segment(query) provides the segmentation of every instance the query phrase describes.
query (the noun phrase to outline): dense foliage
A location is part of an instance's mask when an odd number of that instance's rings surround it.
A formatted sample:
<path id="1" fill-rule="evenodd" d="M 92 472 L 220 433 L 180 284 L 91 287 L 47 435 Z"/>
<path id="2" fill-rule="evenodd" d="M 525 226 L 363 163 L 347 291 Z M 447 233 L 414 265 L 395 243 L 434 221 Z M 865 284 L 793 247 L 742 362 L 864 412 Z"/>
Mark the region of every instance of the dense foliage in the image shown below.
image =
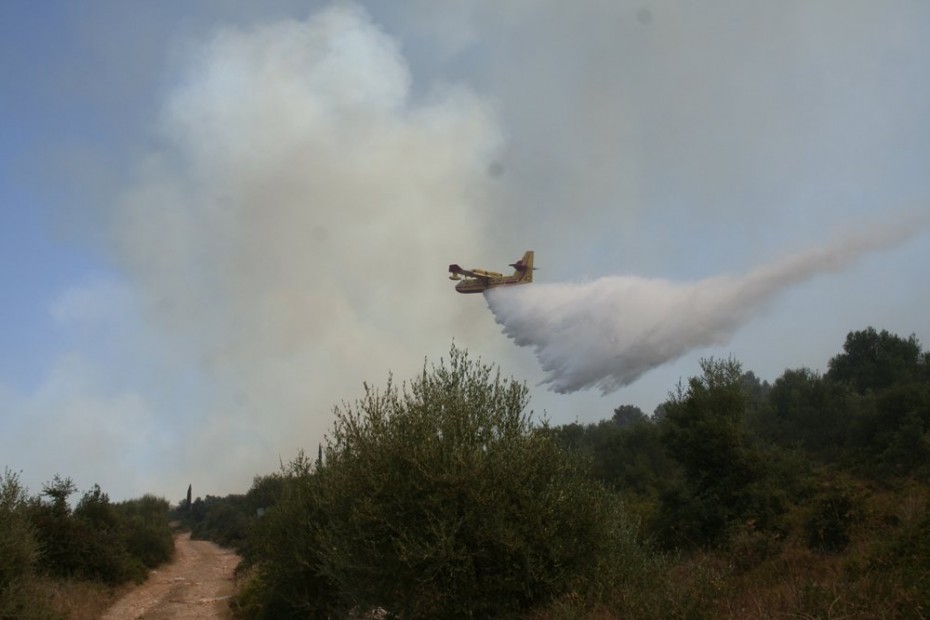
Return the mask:
<path id="1" fill-rule="evenodd" d="M 528 389 L 453 347 L 449 358 L 399 388 L 391 380 L 382 391 L 369 387 L 359 402 L 338 408 L 328 444 L 313 459 L 302 454 L 275 474 L 257 477 L 247 494 L 182 501 L 171 514 L 200 537 L 235 548 L 243 557 L 245 584 L 232 606 L 242 618 L 360 617 L 372 611 L 406 618 L 459 617 L 611 618 L 924 617 L 930 605 L 930 357 L 914 336 L 906 338 L 870 328 L 850 333 L 824 375 L 806 368 L 788 369 L 770 384 L 743 370 L 736 360 L 702 360 L 700 374 L 680 383 L 650 417 L 629 404 L 616 408 L 612 418 L 595 424 L 554 427 L 534 423 L 527 409 Z M 57 475 L 33 496 L 8 469 L 0 477 L 0 620 L 63 617 L 47 604 L 47 582 L 94 582 L 109 586 L 143 579 L 149 569 L 170 559 L 173 549 L 167 501 L 151 496 L 114 504 L 96 484 L 73 502 L 75 484 Z"/>
<path id="2" fill-rule="evenodd" d="M 28 498 L 16 475 L 7 470 L 0 480 L 0 619 L 15 618 L 23 612 L 29 603 L 23 593 L 33 575 L 39 554 L 39 550 L 34 531 L 27 514 L 27 506 Z"/>
<path id="3" fill-rule="evenodd" d="M 681 553 L 685 565 L 700 559 L 715 566 L 720 591 L 711 593 L 708 616 L 767 617 L 790 614 L 808 617 L 920 617 L 930 606 L 925 580 L 930 559 L 922 537 L 930 518 L 930 356 L 913 336 L 905 338 L 870 328 L 848 334 L 842 352 L 830 360 L 825 376 L 806 368 L 786 370 L 773 384 L 763 383 L 733 360 L 703 360 L 702 374 L 679 386 L 651 418 L 631 414 L 628 407 L 617 409 L 613 420 L 585 426 L 570 425 L 555 429 L 564 446 L 591 459 L 594 474 L 643 516 L 644 533 L 661 548 Z M 700 578 L 690 577 L 681 584 L 701 596 Z M 734 610 L 735 600 L 750 607 Z"/>
<path id="4" fill-rule="evenodd" d="M 233 606 L 242 618 L 362 617 L 373 609 L 406 617 L 631 618 L 924 617 L 930 609 L 930 546 L 930 357 L 916 340 L 870 329 L 850 333 L 824 374 L 805 368 L 789 369 L 768 384 L 732 360 L 702 360 L 700 374 L 680 383 L 650 417 L 629 404 L 616 408 L 612 418 L 593 424 L 539 425 L 526 413 L 527 389 L 453 348 L 450 360 L 428 368 L 408 385 L 370 389 L 358 403 L 337 409 L 329 444 L 312 458 L 303 454 L 273 475 L 257 478 L 247 494 L 201 499 L 177 509 L 196 534 L 235 546 L 245 557 L 244 585 Z M 18 548 L 18 557 L 33 557 L 34 548 Z"/>
<path id="5" fill-rule="evenodd" d="M 546 429 L 533 426 L 526 410 L 526 386 L 503 378 L 453 347 L 449 361 L 423 371 L 422 375 L 399 390 L 391 381 L 383 392 L 369 388 L 358 404 L 337 409 L 332 438 L 319 464 L 301 456 L 285 470 L 282 499 L 259 524 L 255 554 L 258 576 L 248 601 L 254 614 L 274 618 L 341 615 L 352 609 L 384 608 L 408 618 L 509 616 L 533 609 L 596 579 L 597 571 L 614 555 L 643 556 L 619 502 L 585 474 L 577 460 L 569 458 Z"/>
<path id="6" fill-rule="evenodd" d="M 196 540 L 210 540 L 226 547 L 233 549 L 247 559 L 253 556 L 252 547 L 255 538 L 254 534 L 255 526 L 259 517 L 279 501 L 286 479 L 280 473 L 255 477 L 252 487 L 246 494 L 233 494 L 223 497 L 208 495 L 194 499 L 188 504 L 186 499 L 180 501 L 171 511 L 171 517 L 182 527 L 191 531 L 191 537 Z"/>
<path id="7" fill-rule="evenodd" d="M 143 581 L 149 569 L 169 560 L 173 553 L 172 533 L 168 524 L 168 502 L 150 495 L 116 504 L 97 486 L 86 492 L 72 509 L 69 498 L 76 490 L 72 480 L 57 476 L 44 486 L 42 495 L 30 497 L 19 481 L 18 475 L 7 470 L 0 479 L 0 618 L 52 618 L 52 610 L 46 607 L 35 587 L 37 578 L 45 578 L 92 581 L 112 586 L 129 581 Z"/>

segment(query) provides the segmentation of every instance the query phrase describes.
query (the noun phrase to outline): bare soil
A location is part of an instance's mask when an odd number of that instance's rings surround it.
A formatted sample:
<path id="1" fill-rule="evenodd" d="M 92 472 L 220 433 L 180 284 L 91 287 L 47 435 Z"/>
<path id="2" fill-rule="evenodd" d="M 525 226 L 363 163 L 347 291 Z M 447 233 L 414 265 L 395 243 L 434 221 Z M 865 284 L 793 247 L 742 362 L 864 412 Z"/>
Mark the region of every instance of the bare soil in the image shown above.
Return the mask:
<path id="1" fill-rule="evenodd" d="M 125 595 L 106 611 L 101 620 L 224 620 L 230 618 L 228 600 L 234 591 L 233 573 L 240 560 L 236 554 L 211 542 L 191 540 L 189 532 L 175 536 L 175 558 L 171 563 L 151 572 L 146 582 Z"/>

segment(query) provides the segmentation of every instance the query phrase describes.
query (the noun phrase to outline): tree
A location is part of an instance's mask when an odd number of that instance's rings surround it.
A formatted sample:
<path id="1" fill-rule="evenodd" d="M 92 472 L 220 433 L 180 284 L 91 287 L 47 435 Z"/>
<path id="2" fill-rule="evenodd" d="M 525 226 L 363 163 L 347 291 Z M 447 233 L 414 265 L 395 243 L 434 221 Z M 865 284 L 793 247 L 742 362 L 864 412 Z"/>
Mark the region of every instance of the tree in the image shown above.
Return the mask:
<path id="1" fill-rule="evenodd" d="M 919 377 L 926 371 L 922 366 L 921 347 L 915 335 L 911 335 L 908 339 L 903 339 L 885 330 L 878 332 L 871 326 L 864 330 L 849 333 L 843 346 L 844 352 L 834 357 L 829 361 L 827 379 L 849 385 L 851 389 L 860 394 L 889 387 L 896 382 L 906 382 Z"/>
<path id="2" fill-rule="evenodd" d="M 71 510 L 67 500 L 77 489 L 71 478 L 61 478 L 57 473 L 51 481 L 43 485 L 43 495 L 50 498 L 52 511 L 57 517 L 65 517 L 70 515 Z"/>
<path id="3" fill-rule="evenodd" d="M 564 593 L 601 566 L 608 545 L 616 545 L 615 530 L 621 513 L 609 495 L 586 477 L 576 461 L 563 452 L 552 434 L 534 426 L 527 410 L 527 389 L 453 347 L 448 361 L 428 368 L 399 390 L 391 380 L 381 392 L 366 385 L 365 396 L 355 404 L 340 406 L 322 467 L 316 468 L 304 456 L 291 466 L 294 475 L 283 500 L 269 514 L 264 528 L 266 558 L 259 568 L 263 580 L 285 596 L 305 615 L 346 612 L 354 605 L 364 610 L 379 606 L 405 617 L 504 617 L 538 606 Z M 338 594 L 342 610 L 314 610 L 311 596 L 323 589 L 326 580 Z M 294 563 L 307 568 L 303 576 L 295 575 Z M 306 599 L 301 600 L 300 584 L 305 584 Z"/>
<path id="4" fill-rule="evenodd" d="M 764 476 L 763 463 L 750 441 L 744 425 L 748 400 L 739 363 L 734 360 L 716 360 L 710 359 L 701 360 L 702 376 L 689 379 L 687 390 L 680 384 L 678 391 L 666 405 L 662 439 L 670 456 L 682 466 L 685 484 L 665 492 L 657 526 L 664 541 L 669 546 L 710 546 L 722 540 L 729 525 L 752 512 L 754 517 L 764 517 L 768 509 L 758 510 L 768 499 L 757 494 L 757 484 Z"/>
<path id="5" fill-rule="evenodd" d="M 640 408 L 632 405 L 623 405 L 614 409 L 614 413 L 612 420 L 617 426 L 622 428 L 646 421 L 648 419 Z"/>
<path id="6" fill-rule="evenodd" d="M 592 471 L 607 487 L 620 491 L 628 491 L 644 496 L 654 495 L 664 488 L 679 475 L 677 466 L 669 457 L 663 447 L 659 425 L 644 417 L 641 421 L 617 430 L 599 442 L 594 443 Z M 597 425 L 597 430 L 603 425 Z"/>
<path id="7" fill-rule="evenodd" d="M 22 595 L 22 584 L 32 576 L 39 553 L 39 549 L 34 530 L 29 521 L 26 509 L 28 498 L 17 474 L 6 469 L 0 477 L 0 618 L 9 618 L 16 617 L 20 608 L 28 603 Z"/>
<path id="8" fill-rule="evenodd" d="M 278 479 L 280 483 L 271 506 L 256 523 L 246 551 L 245 561 L 257 567 L 257 578 L 250 581 L 233 603 L 242 617 L 271 619 L 298 618 L 333 618 L 341 601 L 338 586 L 323 571 L 320 531 L 329 520 L 319 500 L 321 493 L 319 477 L 311 459 L 301 452 L 296 459 L 284 466 Z"/>
<path id="9" fill-rule="evenodd" d="M 870 475 L 879 477 L 904 475 L 923 476 L 930 470 L 930 389 L 930 382 L 916 382 L 900 383 L 869 395 L 861 400 L 854 412 L 851 426 L 849 446 L 850 460 L 857 464 L 857 469 L 868 471 Z"/>
<path id="10" fill-rule="evenodd" d="M 755 419 L 758 432 L 767 439 L 783 446 L 802 446 L 810 451 L 826 454 L 841 448 L 845 441 L 850 418 L 847 401 L 847 391 L 837 384 L 826 381 L 816 372 L 806 368 L 786 370 L 774 383 L 769 393 L 769 406 L 763 417 Z"/>
<path id="11" fill-rule="evenodd" d="M 147 568 L 153 568 L 170 560 L 174 552 L 173 532 L 169 522 L 169 502 L 164 499 L 147 494 L 139 498 L 115 504 L 114 509 L 119 518 L 125 548 L 131 556 L 137 559 Z"/>
<path id="12" fill-rule="evenodd" d="M 930 372 L 927 353 L 922 352 L 919 342 L 913 334 L 905 339 L 884 330 L 878 332 L 870 327 L 865 330 L 849 333 L 844 344 L 844 352 L 831 359 L 826 379 L 842 389 L 849 391 L 847 456 L 856 469 L 869 471 L 872 476 L 921 475 L 929 469 L 926 464 L 930 455 Z"/>
<path id="13" fill-rule="evenodd" d="M 676 466 L 667 455 L 660 440 L 659 424 L 644 415 L 638 407 L 623 406 L 616 409 L 612 419 L 582 426 L 576 423 L 555 427 L 552 432 L 562 446 L 590 462 L 590 473 L 599 481 L 612 490 L 630 492 L 642 496 L 654 494 L 669 483 L 677 475 Z"/>
<path id="14" fill-rule="evenodd" d="M 102 491 L 96 483 L 92 488 L 83 495 L 74 511 L 74 516 L 83 520 L 97 530 L 109 531 L 115 528 L 117 519 L 107 494 Z"/>

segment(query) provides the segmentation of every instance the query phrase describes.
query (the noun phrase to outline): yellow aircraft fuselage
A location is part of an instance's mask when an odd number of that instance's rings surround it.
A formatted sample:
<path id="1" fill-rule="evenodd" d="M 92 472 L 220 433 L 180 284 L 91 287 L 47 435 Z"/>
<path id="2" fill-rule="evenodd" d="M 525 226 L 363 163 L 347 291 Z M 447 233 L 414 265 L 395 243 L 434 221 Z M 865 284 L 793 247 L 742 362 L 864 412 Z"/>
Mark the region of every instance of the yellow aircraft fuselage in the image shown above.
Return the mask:
<path id="1" fill-rule="evenodd" d="M 450 279 L 455 281 L 462 280 L 454 287 L 457 292 L 466 294 L 483 292 L 493 287 L 515 285 L 531 283 L 533 279 L 533 270 L 534 250 L 525 252 L 522 259 L 511 265 L 515 270 L 512 275 L 506 276 L 500 273 L 477 269 L 465 270 L 454 264 L 449 266 Z"/>

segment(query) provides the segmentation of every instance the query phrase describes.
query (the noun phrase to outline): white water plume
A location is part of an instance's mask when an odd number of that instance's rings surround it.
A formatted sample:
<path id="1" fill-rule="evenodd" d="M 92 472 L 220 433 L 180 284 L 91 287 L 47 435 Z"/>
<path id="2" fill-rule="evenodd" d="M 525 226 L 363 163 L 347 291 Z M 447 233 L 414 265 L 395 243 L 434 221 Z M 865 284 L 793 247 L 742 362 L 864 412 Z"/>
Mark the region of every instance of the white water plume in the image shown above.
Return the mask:
<path id="1" fill-rule="evenodd" d="M 724 275 L 687 283 L 630 276 L 611 276 L 584 283 L 558 283 L 491 289 L 485 297 L 504 333 L 521 346 L 532 347 L 547 377 L 542 381 L 558 393 L 568 393 L 596 387 L 605 395 L 634 382 L 649 370 L 675 360 L 697 348 L 726 344 L 739 327 L 761 312 L 781 291 L 821 273 L 842 271 L 862 254 L 900 244 L 921 227 L 914 221 L 849 236 L 831 244 L 773 262 L 738 276 Z"/>

